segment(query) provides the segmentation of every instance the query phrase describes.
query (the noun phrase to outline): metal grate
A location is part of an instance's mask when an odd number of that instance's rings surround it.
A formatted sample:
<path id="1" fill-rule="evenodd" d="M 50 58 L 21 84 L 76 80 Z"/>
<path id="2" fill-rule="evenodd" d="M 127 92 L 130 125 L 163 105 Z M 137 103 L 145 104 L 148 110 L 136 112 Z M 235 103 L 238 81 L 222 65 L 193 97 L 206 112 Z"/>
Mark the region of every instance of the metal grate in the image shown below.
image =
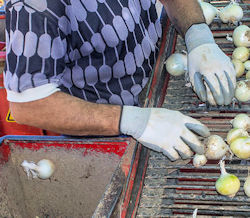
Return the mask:
<path id="1" fill-rule="evenodd" d="M 243 162 L 238 159 L 234 159 L 231 161 L 226 161 L 226 168 L 228 172 L 233 173 L 238 176 L 241 182 L 241 189 L 233 199 L 224 196 L 218 195 L 215 189 L 215 182 L 219 176 L 219 166 L 216 161 L 210 161 L 207 165 L 197 169 L 193 167 L 192 163 L 185 165 L 177 165 L 174 163 L 169 162 L 169 160 L 158 153 L 152 152 L 149 160 L 147 172 L 144 183 L 144 186 L 140 201 L 140 205 L 137 212 L 137 217 L 167 217 L 172 216 L 179 217 L 181 216 L 186 217 L 192 215 L 194 209 L 198 208 L 198 214 L 203 215 L 210 216 L 250 217 L 250 199 L 244 195 L 242 188 L 243 182 L 247 175 L 247 165 L 250 166 L 250 162 Z"/>
<path id="2" fill-rule="evenodd" d="M 233 199 L 225 196 L 218 195 L 215 189 L 215 182 L 220 174 L 218 161 L 208 161 L 207 165 L 198 169 L 194 168 L 191 161 L 175 163 L 170 162 L 165 156 L 159 153 L 151 151 L 149 158 L 143 187 L 137 212 L 136 217 L 191 217 L 194 209 L 198 208 L 198 217 L 250 217 L 250 198 L 246 197 L 243 191 L 243 183 L 248 173 L 248 168 L 250 168 L 250 160 L 240 160 L 236 158 L 226 160 L 226 167 L 227 171 L 238 176 L 241 182 L 241 189 Z M 180 111 L 199 120 L 208 126 L 212 134 L 216 134 L 225 138 L 227 133 L 231 128 L 229 121 L 235 117 L 238 113 L 250 113 L 250 102 L 244 103 L 240 103 L 236 101 L 230 106 L 214 107 L 209 107 L 201 102 L 190 88 L 185 86 L 186 83 L 184 77 L 170 77 L 165 98 L 162 107 Z M 226 40 L 226 35 L 232 36 L 232 33 L 235 26 L 230 26 L 222 23 L 216 18 L 211 27 L 216 41 L 226 54 L 230 57 L 234 49 L 232 42 Z M 243 24 L 250 25 L 250 1 L 239 1 L 244 11 L 244 15 Z M 178 51 L 186 50 L 185 45 L 181 37 L 178 36 L 175 50 Z M 217 7 L 222 7 L 229 3 L 229 0 L 211 0 L 210 3 Z"/>

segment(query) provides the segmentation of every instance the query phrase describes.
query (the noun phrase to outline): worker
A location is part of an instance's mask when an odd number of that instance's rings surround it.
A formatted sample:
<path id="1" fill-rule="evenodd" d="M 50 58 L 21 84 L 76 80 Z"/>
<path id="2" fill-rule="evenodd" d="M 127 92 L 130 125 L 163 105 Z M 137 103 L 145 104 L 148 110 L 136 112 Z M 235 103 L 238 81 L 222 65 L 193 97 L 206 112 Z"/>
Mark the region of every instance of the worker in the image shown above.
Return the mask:
<path id="1" fill-rule="evenodd" d="M 161 152 L 173 161 L 182 158 L 189 158 L 195 153 L 204 154 L 204 148 L 197 136 L 207 137 L 210 133 L 207 127 L 196 120 L 179 112 L 162 108 L 141 108 L 138 102 L 138 96 L 147 83 L 158 53 L 158 43 L 162 34 L 161 25 L 155 8 L 156 0 L 77 0 L 8 0 L 6 4 L 6 43 L 7 55 L 4 76 L 4 82 L 12 115 L 17 123 L 24 124 L 67 135 L 82 136 L 109 136 L 123 134 L 131 136 L 147 147 L 156 151 Z M 166 12 L 180 34 L 185 38 L 188 54 L 188 68 L 189 78 L 194 90 L 202 101 L 220 105 L 227 105 L 231 103 L 236 80 L 234 68 L 229 59 L 216 44 L 210 29 L 206 24 L 202 11 L 196 0 L 160 0 Z"/>

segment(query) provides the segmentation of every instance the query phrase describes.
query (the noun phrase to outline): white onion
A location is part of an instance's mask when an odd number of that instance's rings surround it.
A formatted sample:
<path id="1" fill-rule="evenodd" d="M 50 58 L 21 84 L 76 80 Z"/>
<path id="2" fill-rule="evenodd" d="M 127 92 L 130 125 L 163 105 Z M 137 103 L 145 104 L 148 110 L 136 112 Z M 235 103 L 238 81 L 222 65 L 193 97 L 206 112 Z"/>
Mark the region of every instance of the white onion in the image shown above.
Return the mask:
<path id="1" fill-rule="evenodd" d="M 244 191 L 247 196 L 250 197 L 250 174 L 246 179 L 244 183 L 244 185 L 243 188 L 244 186 Z"/>
<path id="2" fill-rule="evenodd" d="M 174 76 L 179 76 L 183 74 L 187 71 L 187 55 L 179 53 L 175 53 L 171 55 L 170 55 L 166 61 L 166 68 L 168 73 Z"/>
<path id="3" fill-rule="evenodd" d="M 239 4 L 232 0 L 231 1 L 231 3 L 225 7 L 219 12 L 219 16 L 223 23 L 235 23 L 233 24 L 237 25 L 239 21 L 243 18 L 243 11 Z"/>
<path id="4" fill-rule="evenodd" d="M 232 62 L 234 66 L 236 73 L 236 77 L 240 77 L 244 74 L 245 70 L 244 64 L 239 60 L 235 59 L 233 59 Z"/>
<path id="5" fill-rule="evenodd" d="M 242 136 L 237 138 L 231 143 L 230 148 L 233 153 L 239 158 L 242 159 L 246 159 L 250 158 L 250 137 L 248 136 Z"/>
<path id="6" fill-rule="evenodd" d="M 250 80 L 250 70 L 246 72 L 246 79 L 249 80 Z"/>
<path id="7" fill-rule="evenodd" d="M 210 4 L 206 2 L 201 1 L 199 2 L 203 12 L 203 14 L 205 18 L 206 22 L 208 25 L 212 23 L 212 22 L 216 16 L 218 11 L 215 7 Z"/>
<path id="8" fill-rule="evenodd" d="M 226 172 L 225 167 L 225 162 L 221 160 L 220 162 L 221 174 L 219 178 L 217 180 L 215 185 L 216 187 L 217 192 L 223 195 L 233 198 L 239 190 L 240 188 L 240 181 L 237 176 L 233 175 L 235 174 L 230 174 Z"/>
<path id="9" fill-rule="evenodd" d="M 206 164 L 207 160 L 206 156 L 204 155 L 195 154 L 193 158 L 193 165 L 197 168 Z"/>
<path id="10" fill-rule="evenodd" d="M 233 51 L 232 58 L 234 59 L 241 60 L 239 61 L 244 62 L 248 60 L 250 53 L 248 48 L 244 47 L 238 47 Z M 245 62 L 244 65 L 245 67 Z"/>
<path id="11" fill-rule="evenodd" d="M 34 162 L 29 162 L 25 160 L 23 161 L 21 165 L 26 173 L 29 179 L 31 173 L 33 178 L 37 178 L 38 177 L 42 179 L 47 179 L 51 177 L 54 172 L 55 168 L 55 166 L 53 162 L 49 160 L 45 159 L 41 159 L 36 165 Z"/>
<path id="12" fill-rule="evenodd" d="M 249 101 L 250 99 L 250 80 L 241 80 L 243 81 L 239 81 L 236 83 L 235 96 L 239 101 L 244 102 Z"/>
<path id="13" fill-rule="evenodd" d="M 236 138 L 244 136 L 249 136 L 247 131 L 243 129 L 239 128 L 234 128 L 230 130 L 227 135 L 227 143 L 230 145 Z"/>
<path id="14" fill-rule="evenodd" d="M 198 208 L 196 208 L 193 212 L 192 218 L 197 218 Z"/>
<path id="15" fill-rule="evenodd" d="M 206 146 L 205 156 L 209 159 L 220 159 L 229 151 L 229 147 L 220 136 L 216 135 L 210 135 L 205 141 L 205 148 Z"/>
<path id="16" fill-rule="evenodd" d="M 246 25 L 242 25 L 238 26 L 238 27 L 234 29 L 233 35 L 233 39 L 234 43 L 237 47 L 242 47 L 240 46 L 246 47 L 250 47 L 250 28 Z"/>
<path id="17" fill-rule="evenodd" d="M 244 62 L 245 69 L 248 71 L 250 71 L 250 60 L 248 60 Z"/>
<path id="18" fill-rule="evenodd" d="M 247 114 L 241 113 L 242 114 L 237 114 L 234 118 L 234 119 L 229 122 L 232 124 L 233 128 L 240 128 L 246 130 L 248 130 L 250 127 L 250 118 Z"/>

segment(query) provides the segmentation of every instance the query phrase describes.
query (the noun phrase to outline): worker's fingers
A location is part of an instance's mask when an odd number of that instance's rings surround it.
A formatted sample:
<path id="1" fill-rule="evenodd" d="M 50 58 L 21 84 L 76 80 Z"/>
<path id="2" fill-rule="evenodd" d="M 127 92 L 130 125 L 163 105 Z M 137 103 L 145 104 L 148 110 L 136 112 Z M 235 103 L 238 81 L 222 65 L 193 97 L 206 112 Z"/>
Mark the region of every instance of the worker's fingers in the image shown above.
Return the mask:
<path id="1" fill-rule="evenodd" d="M 187 128 L 191 131 L 203 137 L 207 137 L 210 136 L 210 132 L 208 128 L 204 125 L 203 124 L 191 123 L 185 123 L 186 128 Z"/>
<path id="2" fill-rule="evenodd" d="M 225 87 L 222 83 L 218 75 L 216 73 L 215 75 L 219 83 L 221 92 L 222 92 L 224 99 L 224 105 L 229 105 L 231 102 L 234 95 L 234 87 L 233 83 L 231 79 L 226 71 L 224 71 L 224 76 L 225 74 L 224 78 L 226 82 L 227 80 Z"/>
<path id="3" fill-rule="evenodd" d="M 162 150 L 163 154 L 168 157 L 171 161 L 175 161 L 179 159 L 180 159 L 180 157 L 177 151 L 172 147 L 169 147 L 165 149 L 163 148 Z"/>
<path id="4" fill-rule="evenodd" d="M 193 150 L 196 153 L 200 154 L 204 154 L 205 153 L 205 149 L 204 146 L 196 136 L 190 132 L 190 135 L 189 133 L 187 137 L 187 133 L 185 137 L 181 136 L 180 137 L 184 143 L 190 147 L 192 151 Z"/>
<path id="5" fill-rule="evenodd" d="M 223 72 L 225 73 L 228 83 L 228 90 L 229 90 L 225 96 L 224 95 L 224 99 L 225 105 L 229 105 L 231 103 L 234 96 L 235 84 L 234 86 L 235 80 L 234 83 L 228 74 L 228 72 L 226 71 Z"/>
<path id="6" fill-rule="evenodd" d="M 209 88 L 216 103 L 216 104 L 221 105 L 225 104 L 224 103 L 224 100 L 223 91 L 221 86 L 217 87 L 217 90 L 214 86 L 210 80 L 212 80 L 214 84 L 216 80 L 218 81 L 215 75 L 217 74 L 214 74 L 214 78 L 212 77 L 209 78 L 209 79 L 205 76 L 204 75 L 204 80 Z M 221 83 L 218 82 L 219 85 Z"/>
<path id="7" fill-rule="evenodd" d="M 201 101 L 206 102 L 207 100 L 207 95 L 206 88 L 203 81 L 203 76 L 198 72 L 197 71 L 194 75 L 194 88 L 196 93 L 201 100 Z"/>
<path id="8" fill-rule="evenodd" d="M 161 152 L 166 156 L 172 161 L 174 161 L 180 159 L 180 157 L 178 153 L 173 147 L 169 146 L 168 146 L 164 148 L 164 146 L 161 146 L 163 147 L 153 144 L 142 141 L 139 141 L 141 144 L 157 152 Z"/>
<path id="9" fill-rule="evenodd" d="M 160 146 L 150 143 L 144 141 L 138 140 L 141 144 L 155 151 L 160 152 L 162 151 L 162 148 Z"/>
<path id="10" fill-rule="evenodd" d="M 186 159 L 188 159 L 192 157 L 193 156 L 193 152 L 191 150 L 182 140 L 178 139 L 177 140 L 177 145 L 174 147 L 176 151 L 177 151 L 181 158 L 185 160 Z"/>

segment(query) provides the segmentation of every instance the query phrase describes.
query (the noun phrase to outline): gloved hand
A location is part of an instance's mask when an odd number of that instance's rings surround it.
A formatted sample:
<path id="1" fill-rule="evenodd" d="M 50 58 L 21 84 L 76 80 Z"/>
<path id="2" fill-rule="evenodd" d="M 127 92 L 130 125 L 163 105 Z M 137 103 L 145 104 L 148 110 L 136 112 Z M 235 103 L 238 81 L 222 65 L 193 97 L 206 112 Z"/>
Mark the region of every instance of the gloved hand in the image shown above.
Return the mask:
<path id="1" fill-rule="evenodd" d="M 186 116 L 179 112 L 162 108 L 142 108 L 131 106 L 123 106 L 123 109 L 121 117 L 120 128 L 121 133 L 132 136 L 145 146 L 151 149 L 156 151 L 161 152 L 165 155 L 172 161 L 176 160 L 180 158 L 185 159 L 189 158 L 193 155 L 193 151 L 199 154 L 204 154 L 204 145 L 201 143 L 196 134 L 198 134 L 204 137 L 208 137 L 210 133 L 207 127 L 200 123 L 199 121 L 187 116 Z"/>
<path id="2" fill-rule="evenodd" d="M 188 52 L 188 69 L 187 76 L 192 85 L 194 90 L 200 99 L 204 102 L 208 101 L 212 105 L 229 105 L 234 97 L 234 91 L 236 84 L 236 73 L 232 63 L 229 57 L 225 54 L 223 52 L 214 41 L 213 35 L 209 28 L 206 24 L 196 24 L 190 27 L 185 36 L 185 39 Z"/>

